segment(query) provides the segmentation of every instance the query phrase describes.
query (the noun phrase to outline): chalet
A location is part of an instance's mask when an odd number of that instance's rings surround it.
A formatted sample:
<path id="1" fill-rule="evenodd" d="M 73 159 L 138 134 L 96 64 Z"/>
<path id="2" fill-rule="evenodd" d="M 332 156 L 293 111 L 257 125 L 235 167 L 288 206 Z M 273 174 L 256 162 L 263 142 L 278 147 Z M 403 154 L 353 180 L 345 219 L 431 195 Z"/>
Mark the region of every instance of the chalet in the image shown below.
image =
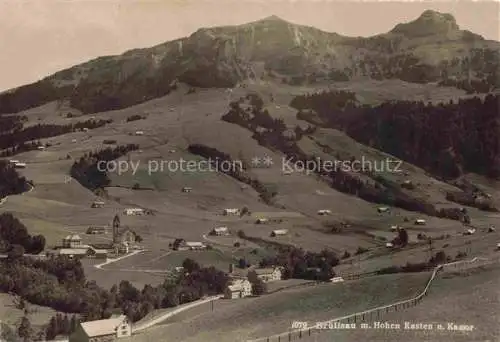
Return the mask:
<path id="1" fill-rule="evenodd" d="M 326 209 L 321 209 L 323 210 L 318 210 L 317 214 L 320 215 L 330 215 L 331 213 L 331 211 Z"/>
<path id="2" fill-rule="evenodd" d="M 264 282 L 268 282 L 280 280 L 282 279 L 282 275 L 283 271 L 280 267 L 273 267 L 269 268 L 258 268 L 254 270 L 258 278 L 262 280 Z"/>
<path id="3" fill-rule="evenodd" d="M 385 246 L 387 247 L 385 248 L 393 248 L 394 246 L 394 244 L 390 242 L 387 242 Z"/>
<path id="4" fill-rule="evenodd" d="M 397 225 L 393 225 L 390 227 L 390 231 L 394 232 L 398 230 L 399 228 L 399 226 Z"/>
<path id="5" fill-rule="evenodd" d="M 106 234 L 107 232 L 107 227 L 101 226 L 91 226 L 87 228 L 86 234 Z"/>
<path id="6" fill-rule="evenodd" d="M 217 227 L 213 229 L 212 230 L 210 233 L 212 235 L 221 236 L 225 236 L 229 235 L 229 231 L 228 227 L 224 227 L 226 226 L 222 227 Z"/>
<path id="7" fill-rule="evenodd" d="M 108 319 L 98 320 L 79 323 L 74 333 L 69 337 L 69 342 L 106 342 L 125 337 L 130 337 L 132 333 L 132 325 L 128 318 L 124 315 L 114 316 Z"/>
<path id="8" fill-rule="evenodd" d="M 268 222 L 269 220 L 266 218 L 258 218 L 255 223 L 258 224 L 264 224 Z"/>
<path id="9" fill-rule="evenodd" d="M 123 213 L 128 216 L 136 216 L 143 215 L 144 213 L 144 209 L 138 208 L 126 208 Z"/>
<path id="10" fill-rule="evenodd" d="M 378 213 L 385 213 L 390 211 L 391 210 L 387 207 L 380 207 L 377 209 Z"/>
<path id="11" fill-rule="evenodd" d="M 73 140 L 70 142 L 75 143 L 77 142 L 77 139 L 71 139 Z"/>
<path id="12" fill-rule="evenodd" d="M 188 193 L 192 191 L 192 188 L 190 187 L 183 187 L 182 190 L 182 192 L 187 193 Z"/>
<path id="13" fill-rule="evenodd" d="M 37 149 L 41 151 L 45 150 L 45 146 L 38 146 Z"/>
<path id="14" fill-rule="evenodd" d="M 236 215 L 240 215 L 240 209 L 234 208 L 226 208 L 228 209 L 224 209 L 223 213 L 225 216 Z"/>
<path id="15" fill-rule="evenodd" d="M 69 235 L 64 238 L 62 242 L 62 247 L 65 248 L 81 248 L 82 244 L 81 243 L 82 239 L 77 235 L 76 234 L 74 235 Z"/>
<path id="16" fill-rule="evenodd" d="M 414 224 L 417 225 L 425 225 L 426 223 L 427 222 L 423 219 L 419 219 L 415 220 Z"/>
<path id="17" fill-rule="evenodd" d="M 288 235 L 288 230 L 286 229 L 281 229 L 277 230 L 273 230 L 271 233 L 271 237 L 282 236 L 286 235 L 287 233 Z"/>
<path id="18" fill-rule="evenodd" d="M 87 128 L 83 128 L 82 130 L 83 132 L 87 132 L 90 130 Z"/>
<path id="19" fill-rule="evenodd" d="M 105 204 L 105 202 L 101 201 L 94 201 L 91 206 L 91 208 L 103 208 Z"/>
<path id="20" fill-rule="evenodd" d="M 226 288 L 224 292 L 224 298 L 228 299 L 232 299 L 248 297 L 252 294 L 252 286 L 250 282 L 246 279 L 234 279 Z"/>
<path id="21" fill-rule="evenodd" d="M 15 164 L 19 163 L 21 161 L 17 160 L 9 160 L 9 164 L 12 164 L 10 165 L 15 166 Z"/>
<path id="22" fill-rule="evenodd" d="M 140 136 L 144 135 L 144 132 L 142 131 L 136 131 L 135 134 L 136 136 Z"/>

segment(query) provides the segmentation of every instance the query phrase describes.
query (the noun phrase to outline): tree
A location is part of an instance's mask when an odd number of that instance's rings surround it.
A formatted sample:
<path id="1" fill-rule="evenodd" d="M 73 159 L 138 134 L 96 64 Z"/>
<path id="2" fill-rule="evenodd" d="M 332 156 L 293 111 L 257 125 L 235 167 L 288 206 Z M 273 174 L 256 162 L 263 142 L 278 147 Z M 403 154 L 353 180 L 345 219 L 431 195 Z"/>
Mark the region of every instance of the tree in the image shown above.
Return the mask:
<path id="1" fill-rule="evenodd" d="M 139 234 L 136 234 L 135 237 L 135 242 L 140 243 L 144 240 L 143 239 Z"/>
<path id="2" fill-rule="evenodd" d="M 244 258 L 240 258 L 238 262 L 238 267 L 242 269 L 246 268 L 247 266 L 247 262 Z"/>
<path id="3" fill-rule="evenodd" d="M 17 260 L 23 257 L 25 251 L 23 247 L 21 245 L 17 245 L 17 244 L 12 246 L 8 253 L 8 258 L 11 260 Z"/>
<path id="4" fill-rule="evenodd" d="M 46 244 L 46 240 L 44 236 L 42 235 L 37 235 L 33 237 L 31 245 L 31 253 L 34 254 L 38 254 L 44 250 Z"/>
<path id="5" fill-rule="evenodd" d="M 403 228 L 399 230 L 398 234 L 399 240 L 401 244 L 402 247 L 405 247 L 408 243 L 408 235 L 407 231 Z"/>
<path id="6" fill-rule="evenodd" d="M 252 277 L 252 278 L 251 282 L 249 278 L 249 280 L 252 284 L 252 294 L 256 296 L 259 296 L 267 292 L 267 286 L 265 282 L 261 279 L 257 277 Z"/>
<path id="7" fill-rule="evenodd" d="M 200 269 L 200 265 L 195 261 L 193 259 L 187 258 L 183 261 L 182 266 L 188 273 L 191 273 Z"/>
<path id="8" fill-rule="evenodd" d="M 55 316 L 52 316 L 45 330 L 46 332 L 46 339 L 48 340 L 52 340 L 58 335 L 59 331 L 58 323 Z"/>
<path id="9" fill-rule="evenodd" d="M 33 331 L 31 326 L 31 322 L 29 320 L 27 316 L 23 316 L 19 325 L 18 330 L 18 334 L 24 342 L 29 342 L 31 338 Z"/>

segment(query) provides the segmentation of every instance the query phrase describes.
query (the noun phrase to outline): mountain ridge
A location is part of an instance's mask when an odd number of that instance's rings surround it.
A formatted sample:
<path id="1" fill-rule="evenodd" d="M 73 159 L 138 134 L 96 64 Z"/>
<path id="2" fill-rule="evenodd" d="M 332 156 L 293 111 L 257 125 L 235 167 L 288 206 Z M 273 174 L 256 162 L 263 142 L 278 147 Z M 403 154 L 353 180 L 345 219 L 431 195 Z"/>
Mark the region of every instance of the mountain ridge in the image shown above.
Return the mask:
<path id="1" fill-rule="evenodd" d="M 417 83 L 442 82 L 447 85 L 471 86 L 471 82 L 477 82 L 483 92 L 500 86 L 500 43 L 486 40 L 481 36 L 460 29 L 452 15 L 427 10 L 415 20 L 397 25 L 389 32 L 369 37 L 348 37 L 307 26 L 294 24 L 273 15 L 246 24 L 205 28 L 201 28 L 188 36 L 147 48 L 129 50 L 120 55 L 100 57 L 53 74 L 38 82 L 5 94 L 0 94 L 0 113 L 14 112 L 58 99 L 69 99 L 72 107 L 88 113 L 122 108 L 164 95 L 171 91 L 178 81 L 197 87 L 215 87 L 230 88 L 247 79 L 271 80 L 296 85 L 307 83 L 347 81 L 360 78 L 395 79 Z"/>

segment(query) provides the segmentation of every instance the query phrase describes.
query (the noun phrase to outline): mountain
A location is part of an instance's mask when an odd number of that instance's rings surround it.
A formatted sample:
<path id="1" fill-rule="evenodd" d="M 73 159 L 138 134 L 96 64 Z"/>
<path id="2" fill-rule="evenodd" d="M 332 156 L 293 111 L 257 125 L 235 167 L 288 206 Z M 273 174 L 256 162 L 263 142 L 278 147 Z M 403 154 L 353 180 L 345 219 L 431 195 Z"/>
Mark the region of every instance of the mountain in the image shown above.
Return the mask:
<path id="1" fill-rule="evenodd" d="M 420 17 L 413 21 L 396 25 L 390 32 L 370 37 L 347 37 L 310 27 L 293 24 L 275 16 L 242 25 L 199 29 L 188 37 L 168 42 L 149 48 L 132 50 L 118 56 L 101 57 L 59 72 L 38 82 L 0 95 L 0 113 L 15 112 L 56 99 L 69 99 L 72 107 L 87 113 L 122 108 L 164 95 L 171 91 L 178 81 L 199 87 L 232 87 L 246 79 L 272 79 L 295 85 L 307 83 L 346 81 L 363 78 L 384 79 L 397 79 L 417 83 L 440 82 L 444 85 L 458 86 L 471 91 L 487 92 L 496 87 L 500 87 L 500 42 L 486 40 L 479 35 L 460 29 L 452 15 L 426 10 Z"/>

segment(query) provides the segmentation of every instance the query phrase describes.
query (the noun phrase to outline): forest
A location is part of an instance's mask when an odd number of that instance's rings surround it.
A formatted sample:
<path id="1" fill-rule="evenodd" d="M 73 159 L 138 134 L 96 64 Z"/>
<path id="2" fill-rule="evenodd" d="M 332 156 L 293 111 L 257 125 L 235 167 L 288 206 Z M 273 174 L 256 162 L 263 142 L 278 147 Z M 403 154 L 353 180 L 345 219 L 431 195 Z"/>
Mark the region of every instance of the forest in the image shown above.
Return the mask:
<path id="1" fill-rule="evenodd" d="M 359 142 L 383 151 L 422 168 L 440 178 L 451 179 L 467 173 L 472 172 L 494 178 L 500 178 L 500 120 L 499 107 L 500 95 L 488 95 L 483 99 L 476 97 L 447 103 L 435 104 L 413 101 L 391 101 L 372 107 L 358 104 L 353 93 L 338 91 L 325 91 L 321 93 L 297 96 L 292 100 L 290 105 L 298 110 L 298 119 L 314 120 L 312 114 L 306 110 L 313 110 L 325 127 L 340 129 Z"/>
<path id="2" fill-rule="evenodd" d="M 30 189 L 26 179 L 18 174 L 16 170 L 6 161 L 0 160 L 0 199 L 1 199 L 9 195 L 19 194 Z"/>
<path id="3" fill-rule="evenodd" d="M 106 172 L 98 170 L 98 161 L 110 161 L 118 158 L 130 152 L 138 149 L 140 145 L 134 144 L 127 144 L 129 145 L 119 146 L 115 148 L 108 148 L 95 152 L 90 152 L 81 157 L 79 160 L 74 162 L 70 171 L 70 175 L 75 179 L 83 186 L 90 190 L 94 190 L 106 187 L 110 184 L 110 180 Z"/>

